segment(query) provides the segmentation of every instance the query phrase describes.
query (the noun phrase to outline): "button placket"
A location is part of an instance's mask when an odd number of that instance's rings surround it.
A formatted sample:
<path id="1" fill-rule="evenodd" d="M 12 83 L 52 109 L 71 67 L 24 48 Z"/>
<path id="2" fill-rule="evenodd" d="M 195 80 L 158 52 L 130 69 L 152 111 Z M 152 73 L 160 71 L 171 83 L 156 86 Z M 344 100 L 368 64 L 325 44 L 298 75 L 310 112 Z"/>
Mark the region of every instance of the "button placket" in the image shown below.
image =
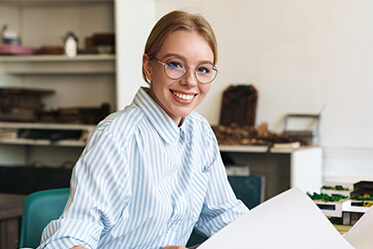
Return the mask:
<path id="1" fill-rule="evenodd" d="M 173 144 L 174 148 L 173 149 L 175 158 L 176 158 L 174 167 L 172 170 L 171 177 L 172 185 L 177 184 L 177 179 L 179 171 L 182 167 L 183 159 L 182 161 L 182 156 L 181 152 L 184 146 L 185 138 L 185 136 L 184 131 L 180 130 L 179 137 Z M 173 195 L 173 199 L 175 211 L 175 216 L 173 216 L 172 220 L 169 225 L 169 229 L 174 231 L 174 230 L 178 228 L 178 226 L 183 218 L 186 209 L 186 201 L 185 196 L 180 196 L 180 193 L 177 193 L 173 192 L 172 195 Z"/>

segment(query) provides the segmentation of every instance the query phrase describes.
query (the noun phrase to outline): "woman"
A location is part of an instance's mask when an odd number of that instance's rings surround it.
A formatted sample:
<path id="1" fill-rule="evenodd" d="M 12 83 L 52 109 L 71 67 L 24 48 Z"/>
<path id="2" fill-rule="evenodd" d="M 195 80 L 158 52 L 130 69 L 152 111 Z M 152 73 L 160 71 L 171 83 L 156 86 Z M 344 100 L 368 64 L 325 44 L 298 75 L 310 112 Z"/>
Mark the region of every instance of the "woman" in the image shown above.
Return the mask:
<path id="1" fill-rule="evenodd" d="M 50 223 L 43 232 L 41 248 L 160 248 L 169 249 L 184 248 L 194 228 L 207 236 L 212 235 L 248 210 L 243 203 L 236 198 L 228 182 L 215 136 L 208 122 L 202 117 L 193 111 L 203 100 L 207 94 L 216 75 L 217 46 L 214 34 L 210 26 L 202 16 L 179 11 L 174 11 L 162 17 L 154 27 L 148 39 L 143 57 L 143 77 L 150 84 L 150 88 L 140 88 L 132 103 L 123 110 L 109 116 L 99 124 L 74 168 L 71 183 L 71 194 L 61 218 Z"/>

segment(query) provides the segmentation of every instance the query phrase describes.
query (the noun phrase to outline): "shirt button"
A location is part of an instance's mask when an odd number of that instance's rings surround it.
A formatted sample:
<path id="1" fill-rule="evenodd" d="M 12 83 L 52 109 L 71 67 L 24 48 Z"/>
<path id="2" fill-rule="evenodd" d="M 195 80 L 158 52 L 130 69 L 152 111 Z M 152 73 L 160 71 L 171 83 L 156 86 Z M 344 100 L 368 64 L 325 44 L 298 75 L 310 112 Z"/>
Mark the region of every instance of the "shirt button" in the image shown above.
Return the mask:
<path id="1" fill-rule="evenodd" d="M 183 197 L 181 197 L 180 200 L 181 202 L 185 202 L 185 198 Z"/>
<path id="2" fill-rule="evenodd" d="M 174 229 L 172 230 L 176 229 L 176 225 L 174 223 L 172 226 L 171 224 L 171 229 Z"/>

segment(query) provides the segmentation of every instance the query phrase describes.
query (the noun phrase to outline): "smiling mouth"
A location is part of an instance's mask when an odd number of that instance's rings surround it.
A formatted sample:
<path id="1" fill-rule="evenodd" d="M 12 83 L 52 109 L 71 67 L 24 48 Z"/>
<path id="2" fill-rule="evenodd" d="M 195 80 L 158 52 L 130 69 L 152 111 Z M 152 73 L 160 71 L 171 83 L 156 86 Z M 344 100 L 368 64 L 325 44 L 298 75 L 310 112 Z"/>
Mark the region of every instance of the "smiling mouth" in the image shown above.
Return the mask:
<path id="1" fill-rule="evenodd" d="M 173 92 L 175 91 L 170 90 L 176 97 L 181 99 L 184 100 L 190 100 L 195 96 L 197 95 L 195 94 L 184 94 L 177 92 Z"/>

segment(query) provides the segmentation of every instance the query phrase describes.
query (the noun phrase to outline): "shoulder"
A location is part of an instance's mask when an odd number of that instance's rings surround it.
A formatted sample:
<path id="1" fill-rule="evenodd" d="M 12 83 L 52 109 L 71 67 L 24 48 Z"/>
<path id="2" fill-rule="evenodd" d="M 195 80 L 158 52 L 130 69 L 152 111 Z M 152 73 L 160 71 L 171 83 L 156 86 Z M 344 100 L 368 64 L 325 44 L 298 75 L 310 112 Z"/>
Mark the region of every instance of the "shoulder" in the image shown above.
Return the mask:
<path id="1" fill-rule="evenodd" d="M 124 126 L 132 126 L 139 122 L 143 119 L 144 115 L 142 111 L 136 105 L 132 104 L 121 110 L 113 113 L 109 115 L 103 120 L 98 124 L 97 129 L 105 129 L 109 131 L 111 131 L 115 130 L 119 127 Z"/>
<path id="2" fill-rule="evenodd" d="M 122 143 L 124 142 L 123 140 L 131 137 L 135 133 L 139 126 L 143 121 L 145 117 L 142 111 L 135 105 L 131 104 L 122 110 L 113 113 L 108 116 L 98 124 L 95 130 L 94 134 L 100 134 L 104 133 L 109 134 Z"/>

